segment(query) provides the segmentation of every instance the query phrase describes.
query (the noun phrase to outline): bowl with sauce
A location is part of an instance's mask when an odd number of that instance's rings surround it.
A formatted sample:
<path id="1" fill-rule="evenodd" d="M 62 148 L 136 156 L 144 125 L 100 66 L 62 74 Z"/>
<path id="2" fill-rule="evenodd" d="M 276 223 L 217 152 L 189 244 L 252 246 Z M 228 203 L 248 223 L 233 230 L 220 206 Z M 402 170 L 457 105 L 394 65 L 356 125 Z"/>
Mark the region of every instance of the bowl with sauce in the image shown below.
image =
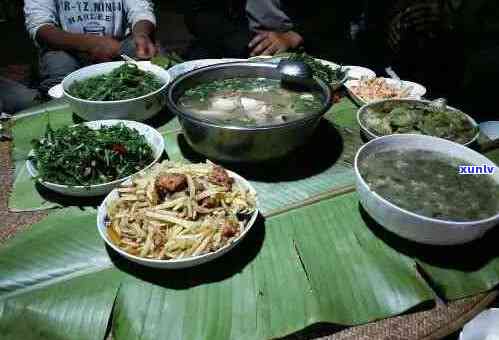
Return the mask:
<path id="1" fill-rule="evenodd" d="M 388 230 L 404 238 L 420 243 L 436 245 L 452 245 L 466 243 L 481 237 L 484 233 L 499 223 L 499 172 L 496 164 L 484 156 L 462 145 L 440 138 L 422 135 L 407 134 L 385 136 L 375 139 L 364 145 L 358 152 L 355 158 L 356 185 L 361 205 L 374 220 Z"/>

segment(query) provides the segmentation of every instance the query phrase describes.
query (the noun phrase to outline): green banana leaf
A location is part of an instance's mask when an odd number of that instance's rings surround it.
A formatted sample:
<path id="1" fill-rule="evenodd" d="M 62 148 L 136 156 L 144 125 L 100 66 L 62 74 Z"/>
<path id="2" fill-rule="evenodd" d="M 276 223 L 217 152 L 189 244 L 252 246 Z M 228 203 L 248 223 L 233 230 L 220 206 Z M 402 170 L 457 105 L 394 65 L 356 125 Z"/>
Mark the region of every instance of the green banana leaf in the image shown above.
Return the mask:
<path id="1" fill-rule="evenodd" d="M 287 159 L 286 163 L 270 165 L 266 167 L 256 166 L 252 169 L 228 167 L 247 177 L 262 196 L 262 211 L 267 212 L 286 209 L 290 206 L 306 201 L 315 199 L 326 192 L 335 191 L 341 192 L 347 187 L 353 188 L 354 180 L 351 165 L 355 154 L 361 143 L 358 127 L 355 120 L 356 106 L 345 97 L 341 102 L 334 105 L 319 126 L 318 132 L 308 146 Z M 13 129 L 14 144 L 13 155 L 17 170 L 13 188 L 9 202 L 9 208 L 13 211 L 29 211 L 46 209 L 63 206 L 93 206 L 99 203 L 89 200 L 76 200 L 52 193 L 33 181 L 30 177 L 25 166 L 26 157 L 31 148 L 31 140 L 43 134 L 48 121 L 55 127 L 74 123 L 73 116 L 67 108 L 44 112 L 17 120 Z M 150 124 L 156 127 L 164 135 L 168 157 L 175 160 L 204 161 L 204 158 L 194 154 L 183 137 L 178 120 L 165 112 L 158 115 Z"/>
<path id="2" fill-rule="evenodd" d="M 196 268 L 172 271 L 145 268 L 131 263 L 105 248 L 97 233 L 94 209 L 81 210 L 70 208 L 56 210 L 30 230 L 17 236 L 0 250 L 0 338 L 85 339 L 100 339 L 104 337 L 112 311 L 112 331 L 115 339 L 256 339 L 282 337 L 318 322 L 327 322 L 344 325 L 355 325 L 399 314 L 434 298 L 434 293 L 417 272 L 415 261 L 391 248 L 367 228 L 358 209 L 356 194 L 346 194 L 297 209 L 260 219 L 246 239 L 226 256 Z"/>

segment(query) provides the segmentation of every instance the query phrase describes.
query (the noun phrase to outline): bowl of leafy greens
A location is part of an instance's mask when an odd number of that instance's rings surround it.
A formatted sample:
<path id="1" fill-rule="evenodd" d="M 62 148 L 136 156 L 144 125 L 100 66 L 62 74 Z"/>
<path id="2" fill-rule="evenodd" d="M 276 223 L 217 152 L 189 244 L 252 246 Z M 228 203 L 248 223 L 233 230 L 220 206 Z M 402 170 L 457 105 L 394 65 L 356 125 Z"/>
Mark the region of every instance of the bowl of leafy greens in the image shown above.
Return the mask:
<path id="1" fill-rule="evenodd" d="M 90 121 L 104 119 L 123 119 L 139 121 L 143 121 L 151 117 L 161 110 L 165 103 L 165 94 L 166 88 L 171 79 L 169 72 L 161 67 L 148 62 L 140 62 L 134 63 L 117 61 L 97 64 L 82 68 L 66 76 L 62 82 L 62 95 L 69 104 L 73 112 L 85 120 Z"/>
<path id="2" fill-rule="evenodd" d="M 357 119 L 361 129 L 362 134 L 369 140 L 387 135 L 396 134 L 416 134 L 433 136 L 445 139 L 467 146 L 475 142 L 479 135 L 479 130 L 478 125 L 475 120 L 468 115 L 459 110 L 444 104 L 438 104 L 438 101 L 432 101 L 416 99 L 388 99 L 378 101 L 362 106 L 357 113 Z"/>
<path id="3" fill-rule="evenodd" d="M 48 125 L 44 135 L 32 141 L 33 148 L 26 163 L 28 171 L 32 177 L 45 187 L 61 194 L 80 197 L 97 196 L 106 194 L 135 174 L 149 168 L 161 158 L 164 150 L 164 139 L 158 131 L 147 125 L 133 121 L 119 120 L 102 120 L 54 129 Z"/>

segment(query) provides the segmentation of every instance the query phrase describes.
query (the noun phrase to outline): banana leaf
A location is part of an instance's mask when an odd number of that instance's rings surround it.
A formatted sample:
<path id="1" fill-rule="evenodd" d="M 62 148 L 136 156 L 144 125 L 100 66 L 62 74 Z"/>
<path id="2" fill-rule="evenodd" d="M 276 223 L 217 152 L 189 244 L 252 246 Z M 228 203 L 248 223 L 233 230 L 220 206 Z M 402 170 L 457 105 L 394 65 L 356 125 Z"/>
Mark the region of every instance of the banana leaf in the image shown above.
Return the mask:
<path id="1" fill-rule="evenodd" d="M 361 142 L 355 119 L 355 105 L 345 97 L 325 115 L 326 119 L 322 121 L 315 136 L 308 145 L 283 161 L 263 167 L 259 165 L 251 168 L 241 168 L 229 166 L 229 168 L 251 179 L 257 190 L 263 194 L 262 210 L 267 212 L 285 209 L 306 200 L 314 199 L 325 192 L 336 191 L 341 192 L 348 187 L 353 188 L 354 180 L 351 165 L 355 154 Z M 40 210 L 64 206 L 92 206 L 98 203 L 87 200 L 76 200 L 55 194 L 35 183 L 30 177 L 25 166 L 25 160 L 31 148 L 31 140 L 43 134 L 49 120 L 54 128 L 74 123 L 74 117 L 68 108 L 57 109 L 18 119 L 13 129 L 14 144 L 13 155 L 17 170 L 13 188 L 9 202 L 9 208 L 13 211 L 25 211 Z M 204 161 L 204 157 L 197 155 L 190 149 L 181 132 L 179 122 L 166 112 L 162 112 L 149 123 L 160 131 L 165 139 L 168 158 L 177 160 Z"/>
<path id="2" fill-rule="evenodd" d="M 77 209 L 65 209 L 52 215 L 15 238 L 1 248 L 0 271 L 0 339 L 103 339 L 120 282 L 118 272 L 112 270 L 112 265 L 95 230 L 95 211 L 81 211 Z"/>
<path id="3" fill-rule="evenodd" d="M 434 294 L 425 281 L 418 275 L 414 261 L 390 248 L 366 227 L 358 210 L 356 195 L 348 194 L 287 212 L 260 219 L 248 237 L 229 254 L 211 263 L 190 269 L 173 271 L 150 269 L 132 264 L 104 247 L 95 227 L 95 211 L 66 208 L 53 212 L 30 230 L 16 237 L 0 249 L 0 337 L 27 337 L 53 339 L 98 339 L 104 337 L 112 310 L 112 331 L 115 339 L 254 339 L 281 337 L 318 322 L 327 322 L 345 325 L 359 324 L 399 314 L 433 298 Z"/>

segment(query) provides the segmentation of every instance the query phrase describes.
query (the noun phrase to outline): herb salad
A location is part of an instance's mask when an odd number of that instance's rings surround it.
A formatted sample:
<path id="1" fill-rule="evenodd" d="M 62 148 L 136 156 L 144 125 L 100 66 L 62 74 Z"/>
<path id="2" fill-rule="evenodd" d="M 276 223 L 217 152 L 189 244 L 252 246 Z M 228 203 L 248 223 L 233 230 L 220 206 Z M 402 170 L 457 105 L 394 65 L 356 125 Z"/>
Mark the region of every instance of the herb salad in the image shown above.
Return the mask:
<path id="1" fill-rule="evenodd" d="M 88 186 L 109 182 L 129 176 L 145 168 L 154 161 L 153 151 L 144 137 L 136 130 L 120 124 L 111 126 L 103 126 L 99 129 L 94 130 L 84 125 L 79 125 L 53 130 L 48 124 L 45 134 L 40 139 L 32 141 L 34 154 L 32 158 L 36 165 L 40 179 L 53 183 L 72 186 Z"/>
<path id="2" fill-rule="evenodd" d="M 69 94 L 80 99 L 96 101 L 113 101 L 131 99 L 140 97 L 157 90 L 165 84 L 153 74 L 139 69 L 137 65 L 132 63 L 125 63 L 109 73 L 74 82 L 69 88 Z"/>

